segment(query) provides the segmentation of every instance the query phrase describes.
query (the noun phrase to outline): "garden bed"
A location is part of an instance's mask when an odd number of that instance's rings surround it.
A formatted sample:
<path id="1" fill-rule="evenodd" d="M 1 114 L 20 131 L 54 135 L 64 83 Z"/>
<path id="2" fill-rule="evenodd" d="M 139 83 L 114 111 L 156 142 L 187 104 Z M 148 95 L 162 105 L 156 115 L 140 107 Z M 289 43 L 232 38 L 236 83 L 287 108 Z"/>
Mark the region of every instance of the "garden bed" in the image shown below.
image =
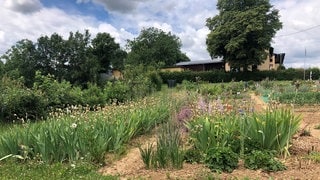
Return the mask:
<path id="1" fill-rule="evenodd" d="M 137 141 L 128 152 L 126 156 L 119 160 L 100 169 L 99 172 L 105 175 L 118 175 L 122 178 L 127 178 L 166 179 L 175 178 L 182 179 L 205 179 L 211 177 L 225 179 L 235 179 L 233 178 L 241 179 L 245 178 L 256 179 L 268 179 L 272 178 L 279 179 L 317 179 L 320 172 L 319 162 L 309 159 L 308 156 L 312 151 L 320 152 L 320 130 L 314 128 L 320 124 L 320 106 L 302 106 L 294 109 L 296 115 L 302 115 L 302 120 L 299 132 L 293 137 L 292 146 L 288 149 L 292 156 L 289 156 L 284 159 L 279 159 L 286 165 L 287 169 L 283 171 L 273 172 L 267 172 L 260 170 L 250 170 L 245 168 L 242 161 L 239 162 L 239 167 L 231 173 L 213 173 L 206 167 L 202 164 L 193 163 L 195 164 L 184 163 L 183 168 L 179 170 L 169 169 L 156 169 L 146 170 L 140 155 L 138 147 L 138 144 L 144 144 L 151 141 L 155 141 L 155 133 L 151 136 L 142 136 L 135 140 Z M 254 102 L 255 110 L 260 111 L 266 109 L 266 105 L 258 96 L 251 96 Z M 311 136 L 301 136 L 304 131 L 309 131 Z"/>

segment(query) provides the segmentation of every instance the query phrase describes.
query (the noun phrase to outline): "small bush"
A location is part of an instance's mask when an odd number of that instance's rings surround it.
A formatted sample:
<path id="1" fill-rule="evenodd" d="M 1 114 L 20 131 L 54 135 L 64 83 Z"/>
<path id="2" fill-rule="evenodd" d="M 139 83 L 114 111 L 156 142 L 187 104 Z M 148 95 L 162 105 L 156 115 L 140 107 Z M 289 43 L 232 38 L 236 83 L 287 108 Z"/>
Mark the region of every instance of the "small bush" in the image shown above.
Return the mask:
<path id="1" fill-rule="evenodd" d="M 232 171 L 238 167 L 239 158 L 238 154 L 234 153 L 230 147 L 214 147 L 209 150 L 205 157 L 205 161 L 206 165 L 210 168 L 210 170 L 215 172 L 219 172 L 224 171 L 222 172 L 227 172 L 231 173 Z"/>
<path id="2" fill-rule="evenodd" d="M 129 100 L 130 99 L 129 92 L 129 86 L 122 81 L 116 81 L 112 82 L 108 82 L 105 87 L 104 89 L 104 93 L 106 97 L 105 97 L 107 102 L 110 103 L 115 102 L 113 101 L 120 102 L 124 102 Z"/>
<path id="3" fill-rule="evenodd" d="M 244 160 L 245 166 L 246 168 L 254 170 L 261 169 L 265 171 L 272 172 L 285 170 L 286 168 L 279 160 L 275 159 L 274 154 L 274 152 L 268 151 L 261 151 L 253 150 L 252 152 L 246 155 Z"/>
<path id="4" fill-rule="evenodd" d="M 40 91 L 32 90 L 27 88 L 23 85 L 14 80 L 3 78 L 0 86 L 0 92 L 3 96 L 0 96 L 0 120 L 7 122 L 11 122 L 14 121 L 19 120 L 23 122 L 29 120 L 33 120 L 43 118 L 45 118 L 47 114 L 47 103 L 46 99 Z"/>

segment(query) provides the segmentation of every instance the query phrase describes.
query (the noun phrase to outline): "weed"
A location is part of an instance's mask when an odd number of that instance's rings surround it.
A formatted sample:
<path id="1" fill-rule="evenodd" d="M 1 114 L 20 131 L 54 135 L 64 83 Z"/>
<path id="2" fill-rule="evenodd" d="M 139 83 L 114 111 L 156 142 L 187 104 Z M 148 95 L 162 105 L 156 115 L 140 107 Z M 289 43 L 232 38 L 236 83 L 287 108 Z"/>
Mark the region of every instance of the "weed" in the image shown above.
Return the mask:
<path id="1" fill-rule="evenodd" d="M 309 155 L 308 154 L 306 158 L 311 160 L 317 163 L 320 163 L 320 152 L 311 152 Z"/>

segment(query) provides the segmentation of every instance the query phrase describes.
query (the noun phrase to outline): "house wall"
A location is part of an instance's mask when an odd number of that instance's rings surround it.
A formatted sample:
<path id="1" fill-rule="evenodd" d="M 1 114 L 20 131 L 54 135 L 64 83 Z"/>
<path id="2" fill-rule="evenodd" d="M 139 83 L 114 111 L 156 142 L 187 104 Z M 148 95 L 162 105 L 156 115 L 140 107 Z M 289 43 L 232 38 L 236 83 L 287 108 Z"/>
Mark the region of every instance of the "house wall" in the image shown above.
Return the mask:
<path id="1" fill-rule="evenodd" d="M 161 71 L 164 72 L 180 72 L 184 70 L 183 68 L 179 67 L 173 67 L 169 68 L 162 68 Z"/>
<path id="2" fill-rule="evenodd" d="M 186 70 L 197 71 L 202 71 L 219 70 L 224 70 L 224 63 L 222 62 L 220 63 L 215 63 L 201 64 L 185 65 L 181 66 L 184 67 L 182 68 Z"/>
<path id="3" fill-rule="evenodd" d="M 270 55 L 268 54 L 264 62 L 260 65 L 258 65 L 257 69 L 261 71 L 268 70 L 277 70 L 280 65 L 280 64 L 275 62 L 276 58 L 275 59 L 275 54 L 273 54 L 270 58 Z M 231 68 L 229 64 L 230 63 L 226 63 L 225 67 L 225 71 L 231 71 Z M 250 65 L 249 70 L 252 70 L 252 68 Z"/>
<path id="4" fill-rule="evenodd" d="M 118 79 L 116 80 L 120 79 L 123 79 L 123 73 L 122 75 L 121 71 L 117 70 L 112 70 L 112 78 L 114 79 Z"/>

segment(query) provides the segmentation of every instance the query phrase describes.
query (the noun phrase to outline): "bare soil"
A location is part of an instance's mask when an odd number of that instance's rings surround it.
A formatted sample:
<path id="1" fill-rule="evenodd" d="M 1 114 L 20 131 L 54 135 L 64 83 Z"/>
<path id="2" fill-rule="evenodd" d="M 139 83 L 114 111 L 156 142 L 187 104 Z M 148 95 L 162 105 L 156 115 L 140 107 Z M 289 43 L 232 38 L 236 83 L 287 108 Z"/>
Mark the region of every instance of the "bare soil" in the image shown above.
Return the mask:
<path id="1" fill-rule="evenodd" d="M 302 180 L 306 179 L 311 180 L 316 180 L 320 179 L 320 164 L 307 159 L 306 156 L 312 151 L 316 151 L 320 152 L 320 130 L 314 128 L 320 125 L 320 105 L 317 106 L 312 106 L 294 107 L 294 113 L 302 116 L 302 121 L 299 132 L 294 136 L 290 150 L 291 156 L 280 160 L 285 163 L 287 170 L 277 172 L 269 173 L 259 170 L 249 170 L 243 167 L 243 165 L 240 161 L 238 168 L 231 173 L 227 173 L 217 174 L 210 172 L 210 170 L 201 164 L 184 164 L 181 170 L 166 169 L 162 170 L 146 170 L 140 156 L 139 145 L 145 146 L 149 143 L 155 143 L 155 133 L 151 135 L 142 136 L 134 140 L 131 144 L 131 146 L 126 155 L 119 160 L 107 165 L 98 171 L 104 175 L 119 175 L 121 179 L 206 179 L 209 177 L 213 177 L 223 179 L 241 179 L 245 178 L 256 179 L 289 179 Z M 255 103 L 255 109 L 260 110 L 266 109 L 267 105 L 259 98 L 253 95 L 252 99 Z M 300 136 L 305 131 L 310 132 L 310 136 Z"/>

